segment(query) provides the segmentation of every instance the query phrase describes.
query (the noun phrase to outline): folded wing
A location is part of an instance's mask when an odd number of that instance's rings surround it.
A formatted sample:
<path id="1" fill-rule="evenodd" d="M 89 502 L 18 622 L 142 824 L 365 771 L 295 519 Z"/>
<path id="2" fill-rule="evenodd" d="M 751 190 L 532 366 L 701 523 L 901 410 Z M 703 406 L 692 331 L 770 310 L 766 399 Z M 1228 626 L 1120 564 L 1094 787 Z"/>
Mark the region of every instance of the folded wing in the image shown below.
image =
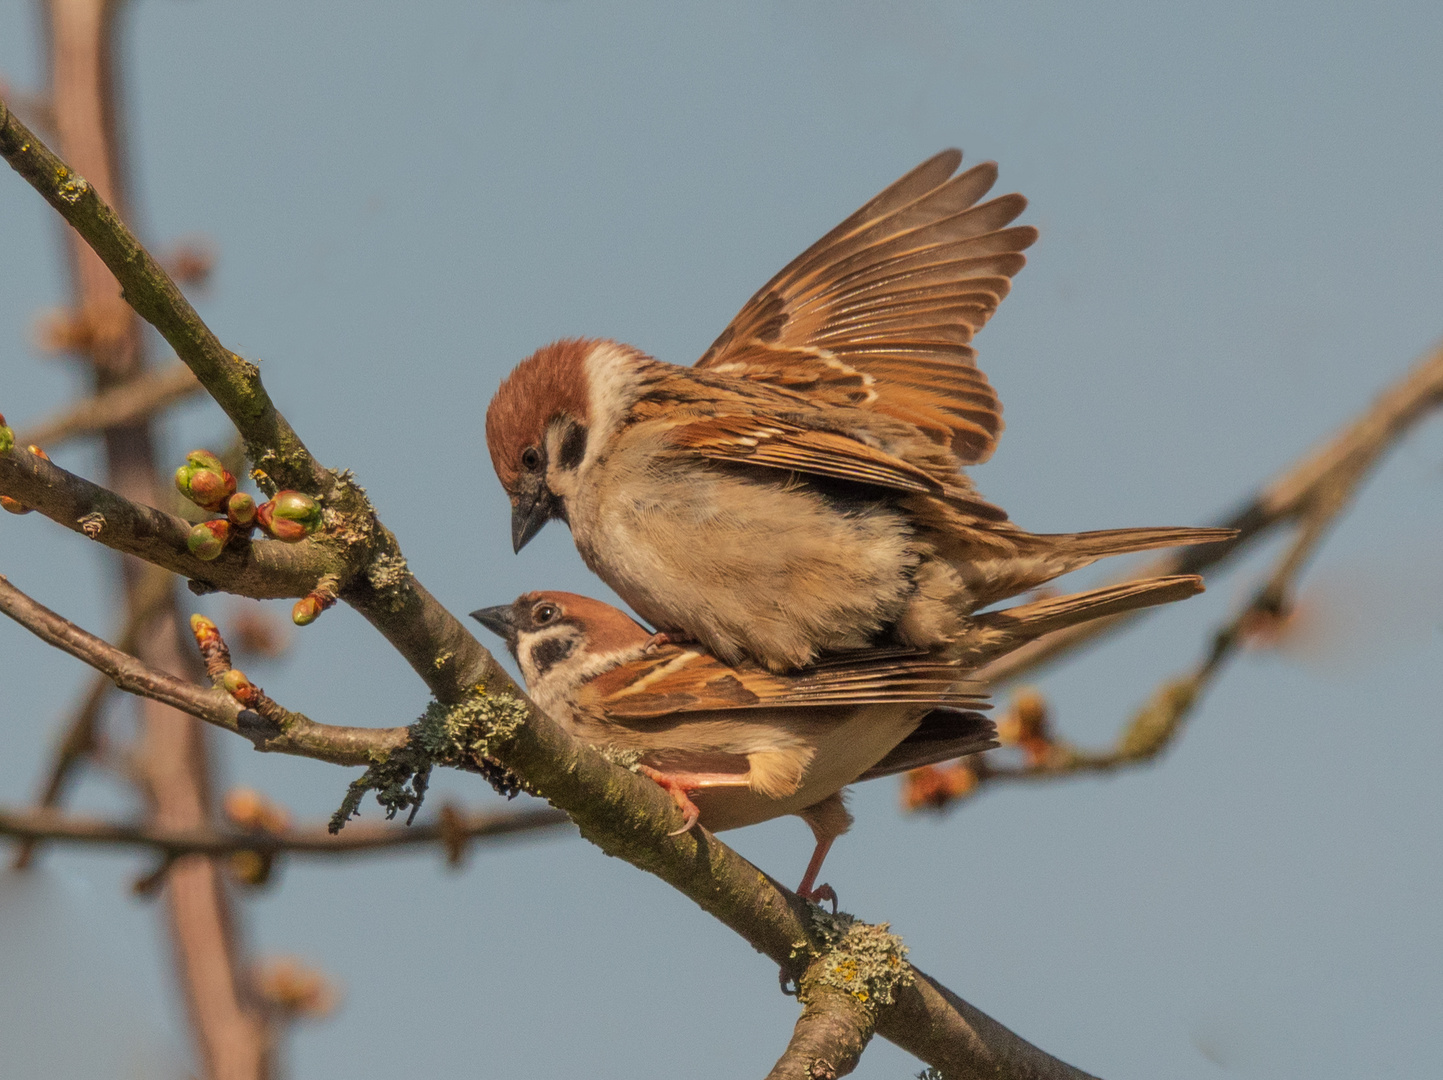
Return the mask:
<path id="1" fill-rule="evenodd" d="M 959 679 L 957 665 L 916 652 L 901 650 L 871 650 L 859 659 L 837 658 L 794 673 L 779 675 L 750 664 L 730 666 L 709 655 L 669 645 L 610 670 L 591 681 L 595 705 L 613 719 L 644 719 L 676 714 L 754 709 L 844 707 L 870 704 L 904 703 L 951 708 L 986 708 L 986 697 L 979 682 Z"/>

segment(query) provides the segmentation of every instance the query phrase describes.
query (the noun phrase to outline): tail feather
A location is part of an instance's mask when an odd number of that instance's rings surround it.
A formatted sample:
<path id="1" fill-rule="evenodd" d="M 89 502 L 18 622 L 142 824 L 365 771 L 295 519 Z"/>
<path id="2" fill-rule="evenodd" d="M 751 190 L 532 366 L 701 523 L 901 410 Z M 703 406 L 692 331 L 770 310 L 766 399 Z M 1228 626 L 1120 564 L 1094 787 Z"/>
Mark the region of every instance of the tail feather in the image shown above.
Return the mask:
<path id="1" fill-rule="evenodd" d="M 994 748 L 999 746 L 995 724 L 979 713 L 949 709 L 936 709 L 925 716 L 913 732 L 874 766 L 858 777 L 858 781 L 879 778 Z"/>
<path id="2" fill-rule="evenodd" d="M 1114 529 L 1067 534 L 1041 535 L 1040 539 L 1053 541 L 1059 550 L 1085 557 L 1088 561 L 1108 556 L 1152 549 L 1213 543 L 1230 539 L 1237 535 L 1237 530 L 1229 528 L 1187 527 L 1151 527 Z"/>
<path id="3" fill-rule="evenodd" d="M 1037 587 L 1057 577 L 1084 567 L 1104 557 L 1161 548 L 1217 543 L 1235 538 L 1238 531 L 1228 528 L 1188 527 L 1150 527 L 1053 534 L 1021 534 L 1017 537 L 1018 549 L 1015 556 L 991 559 L 954 561 L 954 567 L 965 579 L 970 593 L 972 611 Z"/>
<path id="4" fill-rule="evenodd" d="M 969 617 L 967 633 L 956 647 L 958 659 L 974 669 L 1032 640 L 1076 624 L 1187 598 L 1204 591 L 1203 579 L 1195 575 L 1175 575 L 1127 582 L 1070 595 L 1045 599 L 1003 610 Z"/>

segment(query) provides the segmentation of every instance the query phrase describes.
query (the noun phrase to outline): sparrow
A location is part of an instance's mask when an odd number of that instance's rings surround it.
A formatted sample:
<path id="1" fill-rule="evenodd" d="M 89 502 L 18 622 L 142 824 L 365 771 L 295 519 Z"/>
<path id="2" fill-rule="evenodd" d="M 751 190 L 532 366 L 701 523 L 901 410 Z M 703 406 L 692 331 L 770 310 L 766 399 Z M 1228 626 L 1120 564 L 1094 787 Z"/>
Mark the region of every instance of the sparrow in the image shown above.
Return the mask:
<path id="1" fill-rule="evenodd" d="M 997 165 L 987 162 L 955 175 L 962 153 L 948 149 L 896 181 L 798 257 L 752 297 L 693 368 L 671 365 L 611 339 L 569 339 L 546 346 L 521 363 L 502 383 L 487 409 L 486 438 L 493 466 L 512 504 L 512 541 L 517 552 L 553 517 L 567 521 L 584 562 L 667 640 L 696 642 L 725 664 L 752 658 L 774 673 L 799 669 L 824 654 L 882 646 L 945 650 L 966 636 L 970 613 L 1109 555 L 1228 539 L 1229 529 L 1133 528 L 1049 535 L 1026 532 L 979 495 L 961 468 L 988 460 L 1002 431 L 1001 404 L 975 360 L 970 341 L 1008 292 L 1037 231 L 1012 224 L 1027 204 L 1018 193 L 980 202 L 996 181 Z"/>
<path id="2" fill-rule="evenodd" d="M 882 649 L 830 658 L 793 673 L 777 674 L 752 661 L 729 663 L 703 650 L 655 640 L 654 633 L 614 606 L 568 592 L 529 592 L 510 604 L 476 610 L 471 615 L 503 638 L 537 707 L 576 737 L 601 749 L 634 754 L 637 769 L 667 790 L 684 817 L 678 835 L 700 823 L 715 833 L 790 814 L 800 816 L 812 829 L 816 845 L 797 891 L 804 899 L 836 899 L 833 889 L 815 884 L 828 850 L 853 822 L 841 795 L 847 785 L 996 747 L 995 727 L 976 711 L 988 707 L 982 684 L 966 677 L 970 668 L 1061 626 L 1193 594 L 1202 588 L 1196 576 L 1178 576 L 1116 586 L 979 616 L 966 662 L 916 650 Z"/>

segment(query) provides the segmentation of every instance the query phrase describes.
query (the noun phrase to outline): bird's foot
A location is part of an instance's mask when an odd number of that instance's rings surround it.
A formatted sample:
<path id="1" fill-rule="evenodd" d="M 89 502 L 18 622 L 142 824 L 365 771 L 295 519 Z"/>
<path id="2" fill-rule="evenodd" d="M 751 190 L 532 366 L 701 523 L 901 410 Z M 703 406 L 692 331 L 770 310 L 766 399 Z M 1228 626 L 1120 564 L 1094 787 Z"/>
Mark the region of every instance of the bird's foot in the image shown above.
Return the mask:
<path id="1" fill-rule="evenodd" d="M 700 814 L 699 809 L 691 799 L 687 788 L 682 782 L 672 775 L 645 765 L 639 765 L 639 771 L 667 791 L 683 815 L 683 826 L 667 835 L 677 836 L 687 833 L 696 825 Z"/>
<path id="2" fill-rule="evenodd" d="M 838 897 L 834 889 L 827 882 L 815 887 L 804 891 L 799 889 L 798 895 L 804 900 L 819 906 L 824 902 L 830 902 L 833 916 L 838 913 Z"/>
<path id="3" fill-rule="evenodd" d="M 664 646 L 669 645 L 682 646 L 696 644 L 695 639 L 691 638 L 680 632 L 672 632 L 660 631 L 653 634 L 643 648 L 643 652 L 650 653 Z"/>

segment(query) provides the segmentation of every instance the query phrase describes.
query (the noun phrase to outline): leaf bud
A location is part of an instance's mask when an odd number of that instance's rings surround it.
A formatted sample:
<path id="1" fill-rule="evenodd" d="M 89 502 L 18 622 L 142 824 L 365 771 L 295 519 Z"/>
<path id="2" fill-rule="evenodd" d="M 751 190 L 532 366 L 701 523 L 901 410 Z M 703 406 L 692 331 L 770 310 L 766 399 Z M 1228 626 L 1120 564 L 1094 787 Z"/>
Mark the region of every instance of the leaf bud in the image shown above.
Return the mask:
<path id="1" fill-rule="evenodd" d="M 254 499 L 247 493 L 237 493 L 230 496 L 226 504 L 226 510 L 229 520 L 234 524 L 241 527 L 247 527 L 254 523 L 256 515 L 256 505 Z"/>
<path id="2" fill-rule="evenodd" d="M 318 599 L 313 595 L 308 595 L 295 603 L 292 612 L 293 623 L 298 626 L 307 626 L 318 618 L 323 609 Z"/>
<path id="3" fill-rule="evenodd" d="M 232 668 L 222 674 L 221 681 L 224 690 L 244 703 L 247 692 L 253 689 L 253 685 L 245 674 L 238 669 Z"/>

